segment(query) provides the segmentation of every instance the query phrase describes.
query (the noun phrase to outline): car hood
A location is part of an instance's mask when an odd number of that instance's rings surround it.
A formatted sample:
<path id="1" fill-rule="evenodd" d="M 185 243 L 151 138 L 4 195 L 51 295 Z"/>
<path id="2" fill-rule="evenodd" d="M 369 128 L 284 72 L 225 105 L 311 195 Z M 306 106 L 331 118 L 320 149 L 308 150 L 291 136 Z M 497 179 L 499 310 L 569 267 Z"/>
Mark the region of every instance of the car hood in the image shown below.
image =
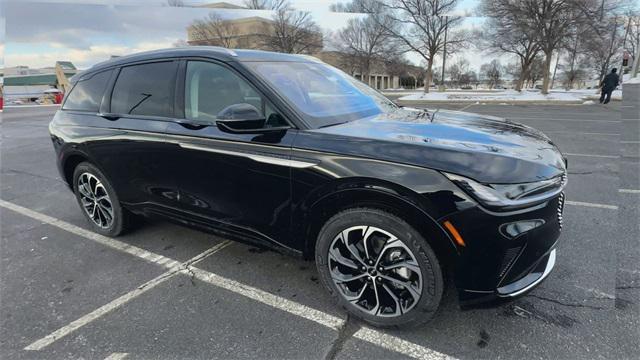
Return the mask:
<path id="1" fill-rule="evenodd" d="M 542 132 L 526 126 L 495 117 L 463 112 L 444 110 L 426 112 L 418 109 L 403 108 L 396 111 L 316 130 L 314 131 L 363 140 L 361 144 L 371 148 L 371 142 L 366 140 L 379 140 L 380 144 L 372 155 L 388 160 L 428 167 L 469 177 L 484 183 L 511 183 L 539 181 L 561 175 L 566 171 L 564 159 L 557 147 Z"/>

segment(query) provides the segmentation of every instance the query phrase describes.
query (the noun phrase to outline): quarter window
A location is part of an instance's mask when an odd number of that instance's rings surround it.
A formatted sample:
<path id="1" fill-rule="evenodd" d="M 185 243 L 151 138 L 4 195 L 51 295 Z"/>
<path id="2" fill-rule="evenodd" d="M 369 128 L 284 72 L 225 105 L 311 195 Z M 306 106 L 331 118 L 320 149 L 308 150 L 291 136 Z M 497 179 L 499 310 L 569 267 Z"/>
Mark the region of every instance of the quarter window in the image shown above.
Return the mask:
<path id="1" fill-rule="evenodd" d="M 177 62 L 159 62 L 153 63 L 129 66 L 122 68 L 114 86 L 111 103 L 111 112 L 118 114 L 124 114 L 167 117 L 173 117 L 173 111 L 175 78 L 177 67 Z"/>
<path id="2" fill-rule="evenodd" d="M 98 112 L 106 88 L 112 72 L 111 70 L 97 73 L 89 77 L 79 80 L 75 85 L 67 97 L 64 104 L 63 109 L 68 110 L 74 110 Z"/>
<path id="3" fill-rule="evenodd" d="M 185 118 L 192 120 L 209 121 L 214 122 L 219 112 L 230 105 L 247 103 L 254 106 L 265 119 L 265 127 L 274 126 L 285 126 L 286 123 L 253 87 L 246 81 L 228 68 L 214 63 L 198 61 L 189 61 L 187 65 L 185 84 Z"/>

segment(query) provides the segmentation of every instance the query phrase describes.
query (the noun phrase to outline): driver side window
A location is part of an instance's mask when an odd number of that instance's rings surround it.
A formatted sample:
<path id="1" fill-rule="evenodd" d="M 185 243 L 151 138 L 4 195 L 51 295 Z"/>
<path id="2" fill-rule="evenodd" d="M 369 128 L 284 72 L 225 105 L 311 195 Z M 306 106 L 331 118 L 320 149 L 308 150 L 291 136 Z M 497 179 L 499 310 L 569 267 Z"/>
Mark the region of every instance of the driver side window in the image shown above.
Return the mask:
<path id="1" fill-rule="evenodd" d="M 242 78 L 226 67 L 213 63 L 201 61 L 189 61 L 187 65 L 185 83 L 185 117 L 190 120 L 194 120 L 215 122 L 220 111 L 231 105 L 242 104 L 249 104 L 255 107 L 261 115 L 266 119 L 265 126 L 280 126 L 284 124 L 270 124 L 270 117 L 274 112 L 273 107 L 268 104 L 259 93 Z"/>

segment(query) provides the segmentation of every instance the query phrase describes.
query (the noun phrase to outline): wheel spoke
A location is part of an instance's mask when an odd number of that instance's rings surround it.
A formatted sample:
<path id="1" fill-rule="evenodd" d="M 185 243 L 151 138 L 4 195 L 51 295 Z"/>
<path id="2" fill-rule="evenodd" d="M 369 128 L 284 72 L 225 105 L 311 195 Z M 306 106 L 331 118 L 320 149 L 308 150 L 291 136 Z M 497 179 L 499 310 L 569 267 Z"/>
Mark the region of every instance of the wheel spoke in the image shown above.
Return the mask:
<path id="1" fill-rule="evenodd" d="M 351 296 L 345 295 L 345 297 L 348 301 L 352 302 L 356 302 L 359 301 L 366 290 L 369 284 L 370 283 L 365 282 L 363 286 L 355 296 Z"/>
<path id="2" fill-rule="evenodd" d="M 78 187 L 78 189 L 81 195 L 87 198 L 91 199 L 92 197 L 92 196 L 88 190 L 86 188 L 86 183 L 80 183 Z"/>
<path id="3" fill-rule="evenodd" d="M 366 277 L 369 274 L 365 273 L 357 275 L 351 275 L 337 274 L 334 272 L 332 272 L 332 279 L 338 283 L 344 283 L 349 282 Z"/>
<path id="4" fill-rule="evenodd" d="M 386 284 L 382 284 L 382 286 L 385 290 L 392 298 L 394 300 L 396 309 L 394 314 L 402 314 L 403 312 L 402 306 L 401 305 L 399 299 L 393 292 Z"/>
<path id="5" fill-rule="evenodd" d="M 348 243 L 348 231 L 344 230 L 340 235 L 341 238 L 343 243 L 348 250 L 357 261 L 364 266 L 366 266 L 365 262 L 364 261 L 358 252 L 358 249 L 353 245 Z"/>
<path id="6" fill-rule="evenodd" d="M 377 285 L 374 279 L 373 283 L 372 281 L 375 296 L 376 302 L 376 306 L 372 309 L 370 311 L 373 315 L 377 315 L 381 307 L 380 306 L 380 298 L 378 293 L 378 289 Z"/>
<path id="7" fill-rule="evenodd" d="M 112 210 L 107 208 L 103 205 L 99 203 L 98 204 L 99 210 L 100 210 L 108 225 L 108 223 L 110 223 L 113 218 L 113 215 Z"/>
<path id="8" fill-rule="evenodd" d="M 342 255 L 337 249 L 330 249 L 329 252 L 329 257 L 335 261 L 345 266 L 355 269 L 359 269 L 359 266 L 353 261 L 343 256 Z"/>
<path id="9" fill-rule="evenodd" d="M 363 244 L 365 251 L 365 255 L 367 259 L 371 259 L 371 256 L 369 252 L 368 246 L 368 242 L 369 236 L 376 230 L 368 225 L 365 230 L 363 232 L 363 236 L 362 238 Z"/>
<path id="10" fill-rule="evenodd" d="M 380 261 L 387 250 L 393 248 L 399 247 L 404 247 L 401 241 L 400 241 L 395 237 L 390 237 L 385 243 L 385 244 L 378 255 L 374 266 L 378 268 Z"/>
<path id="11" fill-rule="evenodd" d="M 381 277 L 386 280 L 397 284 L 405 288 L 411 294 L 413 298 L 417 301 L 420 296 L 420 295 L 413 287 L 410 282 L 406 281 L 402 281 L 386 275 L 378 275 Z"/>

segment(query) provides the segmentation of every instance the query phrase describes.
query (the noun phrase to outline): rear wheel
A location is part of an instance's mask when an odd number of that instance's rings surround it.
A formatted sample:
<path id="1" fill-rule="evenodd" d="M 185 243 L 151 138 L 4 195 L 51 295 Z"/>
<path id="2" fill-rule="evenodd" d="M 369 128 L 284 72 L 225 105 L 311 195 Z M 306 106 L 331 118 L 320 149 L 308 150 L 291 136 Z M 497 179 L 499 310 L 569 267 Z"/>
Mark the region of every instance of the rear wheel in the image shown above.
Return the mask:
<path id="1" fill-rule="evenodd" d="M 338 304 L 353 315 L 375 326 L 387 327 L 414 326 L 425 323 L 435 314 L 442 296 L 444 285 L 442 272 L 435 254 L 422 235 L 401 219 L 396 216 L 380 210 L 367 208 L 354 208 L 342 212 L 329 219 L 320 232 L 316 246 L 316 263 L 323 283 Z"/>
<path id="2" fill-rule="evenodd" d="M 73 178 L 73 188 L 78 203 L 94 231 L 107 236 L 116 236 L 120 234 L 125 230 L 129 220 L 129 215 L 121 206 L 117 196 L 111 185 L 105 176 L 93 164 L 86 162 L 82 162 L 75 168 Z"/>

